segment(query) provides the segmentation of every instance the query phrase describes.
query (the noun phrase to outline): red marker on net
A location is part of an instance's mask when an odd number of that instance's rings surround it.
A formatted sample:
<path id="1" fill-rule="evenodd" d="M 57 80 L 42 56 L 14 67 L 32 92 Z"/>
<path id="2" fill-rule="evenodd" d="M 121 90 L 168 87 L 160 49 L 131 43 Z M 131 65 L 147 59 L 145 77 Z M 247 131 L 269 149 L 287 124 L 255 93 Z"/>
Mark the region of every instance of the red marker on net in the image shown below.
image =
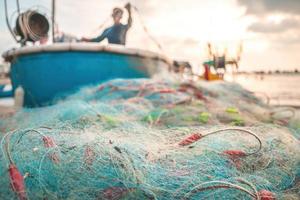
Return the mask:
<path id="1" fill-rule="evenodd" d="M 260 190 L 258 193 L 258 194 L 260 198 L 260 200 L 276 200 L 275 195 L 271 192 L 267 190 Z"/>
<path id="2" fill-rule="evenodd" d="M 90 166 L 92 165 L 95 158 L 95 153 L 91 147 L 87 146 L 85 150 L 85 165 L 86 163 L 89 167 Z"/>
<path id="3" fill-rule="evenodd" d="M 226 150 L 222 152 L 224 153 L 222 154 L 224 154 L 234 163 L 237 168 L 241 168 L 241 165 L 240 158 L 247 156 L 247 155 L 244 151 L 238 150 Z"/>
<path id="4" fill-rule="evenodd" d="M 44 145 L 47 149 L 48 148 L 56 147 L 56 145 L 54 141 L 51 137 L 47 136 L 43 136 L 43 139 Z M 59 164 L 59 157 L 57 153 L 55 152 L 54 152 L 49 155 L 51 156 L 49 156 L 52 161 L 57 164 L 58 162 Z"/>
<path id="5" fill-rule="evenodd" d="M 9 173 L 11 186 L 13 190 L 17 195 L 19 200 L 27 200 L 27 197 L 25 188 L 24 179 L 21 173 L 14 164 L 10 164 L 8 169 Z"/>
<path id="6" fill-rule="evenodd" d="M 203 137 L 200 133 L 197 133 L 193 134 L 186 138 L 182 140 L 179 144 L 181 146 L 187 146 L 199 140 Z"/>
<path id="7" fill-rule="evenodd" d="M 223 153 L 234 159 L 235 159 L 246 156 L 246 153 L 244 151 L 238 150 L 226 150 L 224 151 L 223 152 Z"/>

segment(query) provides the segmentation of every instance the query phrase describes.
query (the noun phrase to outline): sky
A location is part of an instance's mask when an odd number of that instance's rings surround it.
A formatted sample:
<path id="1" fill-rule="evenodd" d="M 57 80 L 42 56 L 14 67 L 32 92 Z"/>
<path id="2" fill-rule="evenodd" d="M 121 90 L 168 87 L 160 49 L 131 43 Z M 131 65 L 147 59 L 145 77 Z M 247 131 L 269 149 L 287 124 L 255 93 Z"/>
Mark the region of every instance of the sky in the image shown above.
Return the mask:
<path id="1" fill-rule="evenodd" d="M 155 51 L 159 51 L 144 30 L 142 24 L 146 25 L 148 32 L 163 46 L 163 52 L 172 58 L 179 60 L 187 60 L 199 67 L 208 58 L 207 43 L 211 41 L 214 51 L 222 54 L 226 48 L 230 57 L 236 57 L 239 44 L 243 43 L 243 50 L 241 58 L 240 69 L 245 71 L 260 70 L 289 70 L 300 69 L 300 0 L 174 0 L 130 0 L 132 4 L 138 8 L 139 12 L 133 11 L 133 26 L 127 36 L 127 46 Z M 73 35 L 79 38 L 83 36 L 91 37 L 96 36 L 107 26 L 112 24 L 110 17 L 112 8 L 124 6 L 128 0 L 57 0 L 56 20 L 60 31 Z M 17 46 L 10 35 L 5 24 L 4 5 L 3 0 L 0 0 L 0 52 Z M 22 10 L 38 7 L 41 12 L 50 16 L 50 8 L 51 0 L 19 0 Z M 8 0 L 10 17 L 12 22 L 16 16 L 15 12 L 16 8 L 14 0 Z M 107 21 L 102 29 L 98 27 L 105 21 Z M 124 24 L 128 16 L 124 15 Z"/>

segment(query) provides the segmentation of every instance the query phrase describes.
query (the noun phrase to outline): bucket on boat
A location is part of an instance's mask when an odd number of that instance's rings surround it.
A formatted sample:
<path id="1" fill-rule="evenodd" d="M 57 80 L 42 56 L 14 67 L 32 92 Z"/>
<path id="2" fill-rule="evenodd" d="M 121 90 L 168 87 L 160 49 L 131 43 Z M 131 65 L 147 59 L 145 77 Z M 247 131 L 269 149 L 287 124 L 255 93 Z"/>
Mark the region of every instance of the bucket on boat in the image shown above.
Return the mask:
<path id="1" fill-rule="evenodd" d="M 23 42 L 29 41 L 34 42 L 38 41 L 48 36 L 48 34 L 50 26 L 48 21 L 46 17 L 36 11 L 29 10 L 20 14 L 18 17 L 16 21 L 16 26 L 14 30 L 16 34 L 16 35 L 20 36 Z"/>

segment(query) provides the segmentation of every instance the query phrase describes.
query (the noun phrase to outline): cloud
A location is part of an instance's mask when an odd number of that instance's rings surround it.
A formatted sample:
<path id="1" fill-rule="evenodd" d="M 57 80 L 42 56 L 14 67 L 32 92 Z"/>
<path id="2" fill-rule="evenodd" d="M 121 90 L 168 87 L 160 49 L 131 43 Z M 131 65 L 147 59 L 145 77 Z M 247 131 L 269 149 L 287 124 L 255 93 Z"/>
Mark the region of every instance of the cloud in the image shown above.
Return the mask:
<path id="1" fill-rule="evenodd" d="M 300 1 L 298 0 L 258 0 L 260 1 L 254 0 L 237 0 L 238 4 L 242 6 L 246 7 L 246 14 L 251 15 L 264 15 L 272 13 L 290 14 L 293 15 L 300 15 Z"/>
<path id="2" fill-rule="evenodd" d="M 270 41 L 272 41 L 272 47 L 277 48 L 281 48 L 285 49 L 290 48 L 288 49 L 293 49 L 297 52 L 299 51 L 300 45 L 300 32 L 295 32 L 297 33 L 289 34 L 284 34 L 275 36 L 270 38 Z"/>
<path id="3" fill-rule="evenodd" d="M 245 14 L 248 16 L 255 16 L 254 21 L 248 26 L 247 30 L 250 32 L 255 34 L 254 38 L 255 37 L 269 42 L 269 50 L 274 49 L 281 51 L 281 49 L 292 49 L 299 48 L 300 44 L 300 0 L 261 0 L 257 1 L 251 0 L 237 0 L 238 5 L 246 8 Z"/>
<path id="4" fill-rule="evenodd" d="M 292 30 L 296 31 L 300 30 L 300 20 L 297 18 L 287 18 L 278 23 L 273 22 L 259 21 L 255 22 L 248 27 L 248 30 L 253 32 L 262 33 L 283 33 Z"/>

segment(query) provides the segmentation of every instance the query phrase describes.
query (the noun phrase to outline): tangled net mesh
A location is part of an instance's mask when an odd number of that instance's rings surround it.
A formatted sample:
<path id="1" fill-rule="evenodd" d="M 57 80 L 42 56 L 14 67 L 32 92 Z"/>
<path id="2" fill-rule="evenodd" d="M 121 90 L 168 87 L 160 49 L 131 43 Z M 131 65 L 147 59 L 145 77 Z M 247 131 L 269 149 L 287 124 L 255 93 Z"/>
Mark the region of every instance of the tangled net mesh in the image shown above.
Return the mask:
<path id="1" fill-rule="evenodd" d="M 0 122 L 1 135 L 0 174 L 0 199 L 167 199 L 300 199 L 300 118 L 298 112 L 290 108 L 272 108 L 236 84 L 220 82 L 212 83 L 201 82 L 193 83 L 143 79 L 123 80 L 119 79 L 94 86 L 86 87 L 62 100 L 58 99 L 54 105 L 42 108 L 24 109 L 13 116 Z"/>

